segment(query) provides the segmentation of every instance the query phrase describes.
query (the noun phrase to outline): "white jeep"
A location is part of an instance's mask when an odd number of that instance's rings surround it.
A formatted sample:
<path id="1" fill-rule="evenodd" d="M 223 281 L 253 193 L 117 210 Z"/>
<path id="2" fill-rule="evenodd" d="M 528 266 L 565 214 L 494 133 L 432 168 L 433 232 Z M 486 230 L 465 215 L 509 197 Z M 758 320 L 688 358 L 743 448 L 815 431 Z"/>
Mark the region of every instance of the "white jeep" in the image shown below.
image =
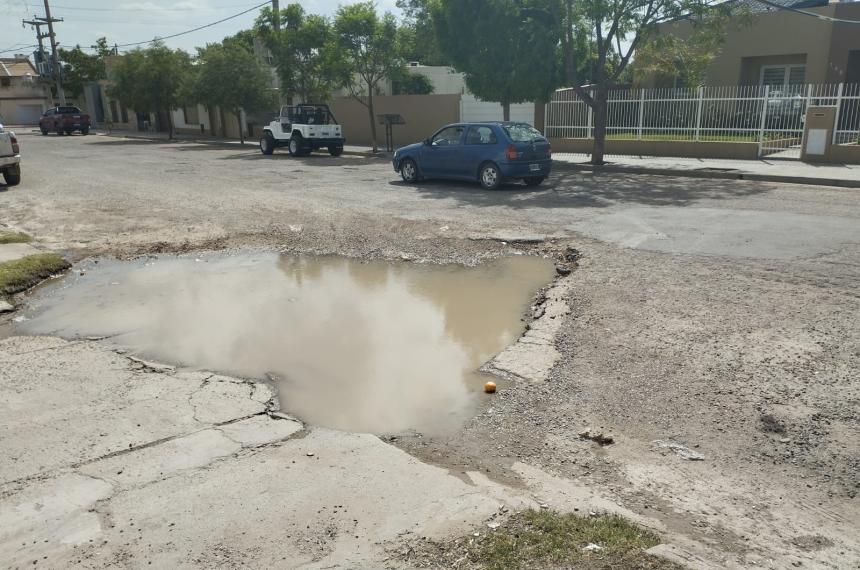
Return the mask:
<path id="1" fill-rule="evenodd" d="M 342 128 L 337 123 L 328 106 L 323 104 L 303 104 L 282 107 L 279 116 L 263 129 L 263 136 L 260 141 L 260 148 L 263 154 L 271 155 L 277 147 L 286 146 L 291 156 L 304 156 L 318 149 L 327 148 L 332 157 L 342 155 L 345 140 L 342 134 Z"/>

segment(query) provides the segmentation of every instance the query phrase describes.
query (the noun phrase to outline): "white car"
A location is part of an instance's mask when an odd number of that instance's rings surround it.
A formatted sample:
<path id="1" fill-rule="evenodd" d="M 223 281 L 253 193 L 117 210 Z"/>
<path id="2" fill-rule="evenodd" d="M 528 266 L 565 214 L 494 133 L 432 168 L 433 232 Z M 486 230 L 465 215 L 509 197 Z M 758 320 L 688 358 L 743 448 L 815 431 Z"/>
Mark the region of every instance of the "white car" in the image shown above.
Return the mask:
<path id="1" fill-rule="evenodd" d="M 12 186 L 18 185 L 21 181 L 20 154 L 19 145 L 16 137 L 14 133 L 4 129 L 2 117 L 0 117 L 0 170 L 7 185 Z"/>
<path id="2" fill-rule="evenodd" d="M 341 127 L 335 119 L 327 105 L 317 104 L 303 104 L 282 107 L 279 116 L 263 129 L 264 133 L 260 141 L 261 152 L 266 155 L 271 155 L 277 147 L 286 146 L 291 156 L 304 156 L 325 147 L 332 156 L 338 156 L 342 154 L 345 141 Z"/>

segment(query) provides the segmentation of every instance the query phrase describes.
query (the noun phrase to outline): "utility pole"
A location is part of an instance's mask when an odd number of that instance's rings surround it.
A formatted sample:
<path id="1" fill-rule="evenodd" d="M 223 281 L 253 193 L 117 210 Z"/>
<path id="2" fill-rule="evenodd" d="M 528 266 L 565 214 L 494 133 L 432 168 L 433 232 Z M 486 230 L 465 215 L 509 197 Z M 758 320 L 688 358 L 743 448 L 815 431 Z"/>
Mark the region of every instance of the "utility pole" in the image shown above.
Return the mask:
<path id="1" fill-rule="evenodd" d="M 46 16 L 43 20 L 47 23 L 50 37 L 52 52 L 52 69 L 56 83 L 58 95 L 63 106 L 67 105 L 64 91 L 62 86 L 61 73 L 58 59 L 56 38 L 53 27 L 53 22 L 58 21 L 62 21 L 62 19 L 58 20 L 53 19 L 50 11 L 49 0 L 44 0 L 44 4 Z"/>
<path id="2" fill-rule="evenodd" d="M 279 4 L 279 0 L 272 0 L 273 12 L 273 27 L 276 32 L 280 30 L 280 23 Z"/>

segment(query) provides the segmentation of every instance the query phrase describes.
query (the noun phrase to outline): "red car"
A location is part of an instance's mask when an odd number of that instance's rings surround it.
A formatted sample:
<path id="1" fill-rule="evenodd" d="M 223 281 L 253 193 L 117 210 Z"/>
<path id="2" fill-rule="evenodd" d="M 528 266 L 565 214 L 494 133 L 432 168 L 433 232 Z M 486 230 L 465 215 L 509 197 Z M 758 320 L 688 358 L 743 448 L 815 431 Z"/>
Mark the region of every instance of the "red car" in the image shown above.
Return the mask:
<path id="1" fill-rule="evenodd" d="M 71 106 L 59 106 L 48 110 L 40 118 L 39 125 L 42 135 L 46 135 L 50 132 L 56 132 L 57 135 L 70 134 L 76 131 L 80 131 L 82 135 L 88 135 L 90 126 L 90 118 L 77 107 Z"/>

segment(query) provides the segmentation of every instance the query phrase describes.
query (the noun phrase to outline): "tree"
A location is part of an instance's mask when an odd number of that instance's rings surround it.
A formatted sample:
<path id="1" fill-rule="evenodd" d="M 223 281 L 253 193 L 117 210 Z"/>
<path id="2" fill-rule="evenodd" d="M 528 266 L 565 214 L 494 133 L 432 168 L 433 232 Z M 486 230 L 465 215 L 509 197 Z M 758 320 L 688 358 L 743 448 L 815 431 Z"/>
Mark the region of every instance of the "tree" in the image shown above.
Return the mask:
<path id="1" fill-rule="evenodd" d="M 183 50 L 172 50 L 160 42 L 155 42 L 151 47 L 144 49 L 136 49 L 121 56 L 111 71 L 112 86 L 109 90 L 109 94 L 119 100 L 126 106 L 138 112 L 163 112 L 167 115 L 170 139 L 174 139 L 174 126 L 171 112 L 182 103 L 183 85 L 191 71 L 191 57 Z"/>
<path id="2" fill-rule="evenodd" d="M 561 36 L 559 5 L 555 0 L 439 0 L 432 7 L 432 15 L 439 46 L 457 70 L 464 73 L 468 89 L 480 99 L 502 103 L 504 120 L 510 120 L 510 105 L 514 103 L 545 101 L 557 84 L 560 72 L 557 51 Z"/>
<path id="3" fill-rule="evenodd" d="M 392 95 L 425 95 L 432 94 L 434 90 L 434 86 L 431 80 L 425 75 L 410 72 L 408 68 L 401 67 L 393 70 L 389 76 L 392 84 Z"/>
<path id="4" fill-rule="evenodd" d="M 439 48 L 431 14 L 431 8 L 432 0 L 396 0 L 396 6 L 403 12 L 403 23 L 398 29 L 398 41 L 402 50 L 402 56 L 408 61 L 415 61 L 425 65 L 440 66 L 451 65 Z"/>
<path id="5" fill-rule="evenodd" d="M 97 40 L 96 45 L 92 46 L 95 50 L 94 54 L 85 53 L 79 44 L 71 50 L 60 48 L 58 53 L 61 64 L 64 88 L 74 97 L 82 95 L 86 85 L 106 78 L 105 57 L 112 53 L 112 49 L 108 46 L 106 38 L 102 37 Z"/>
<path id="6" fill-rule="evenodd" d="M 299 4 L 290 4 L 280 12 L 281 31 L 275 31 L 272 25 L 272 10 L 266 8 L 258 19 L 256 26 L 261 38 L 272 54 L 283 88 L 289 93 L 296 94 L 302 102 L 327 102 L 332 91 L 338 87 L 342 76 L 342 71 L 336 48 L 334 35 L 331 24 L 325 17 L 314 15 L 307 15 Z"/>
<path id="7" fill-rule="evenodd" d="M 211 109 L 215 107 L 232 112 L 237 118 L 241 143 L 245 144 L 244 127 L 241 120 L 242 112 L 255 112 L 273 103 L 267 74 L 254 54 L 243 41 L 229 38 L 218 44 L 210 44 L 203 48 L 199 49 L 191 87 L 185 86 L 182 92 L 184 96 L 179 99 L 191 98 Z"/>
<path id="8" fill-rule="evenodd" d="M 397 26 L 394 18 L 389 12 L 380 18 L 376 12 L 374 2 L 368 1 L 340 7 L 337 11 L 334 23 L 337 45 L 344 65 L 341 71 L 341 83 L 351 96 L 367 108 L 371 129 L 373 152 L 378 150 L 376 124 L 374 110 L 374 96 L 379 90 L 379 83 L 404 64 L 399 52 L 397 41 Z"/>
<path id="9" fill-rule="evenodd" d="M 708 0 L 563 0 L 565 29 L 563 43 L 567 82 L 593 111 L 594 140 L 591 163 L 597 165 L 604 163 L 609 88 L 615 84 L 627 68 L 638 49 L 658 36 L 658 24 L 682 18 L 689 18 L 707 21 L 706 15 L 715 10 L 730 10 L 735 3 L 727 2 L 718 7 L 710 5 Z M 574 34 L 588 32 L 596 54 L 596 60 L 590 86 L 583 85 L 580 74 L 583 54 L 575 52 Z M 710 19 L 711 33 L 720 35 L 721 19 Z"/>
<path id="10" fill-rule="evenodd" d="M 693 14 L 678 21 L 667 24 L 663 33 L 655 34 L 642 44 L 632 64 L 632 76 L 639 80 L 646 76 L 654 75 L 671 78 L 689 88 L 699 87 L 705 82 L 707 69 L 721 50 L 726 38 L 725 30 L 732 28 L 739 28 L 750 23 L 750 13 L 747 7 L 718 5 L 702 13 Z"/>

